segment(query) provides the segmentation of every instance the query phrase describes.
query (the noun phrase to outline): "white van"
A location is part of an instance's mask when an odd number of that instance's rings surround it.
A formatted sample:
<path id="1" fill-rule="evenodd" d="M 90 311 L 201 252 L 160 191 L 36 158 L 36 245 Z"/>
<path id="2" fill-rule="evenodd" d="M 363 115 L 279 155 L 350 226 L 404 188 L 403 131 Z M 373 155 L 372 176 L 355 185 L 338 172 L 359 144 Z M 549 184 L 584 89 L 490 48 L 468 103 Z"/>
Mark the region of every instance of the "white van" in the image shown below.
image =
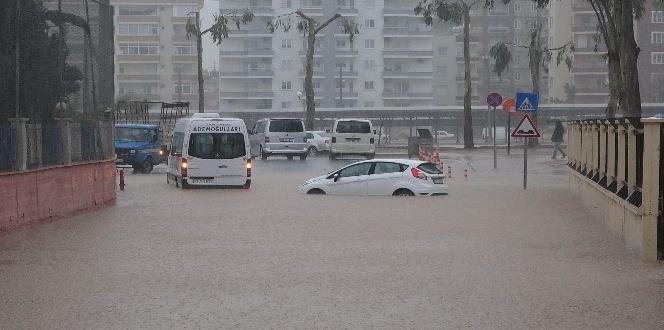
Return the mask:
<path id="1" fill-rule="evenodd" d="M 217 114 L 202 114 L 195 114 L 191 117 L 178 120 L 174 128 L 170 154 L 168 160 L 167 182 L 174 181 L 177 187 L 206 186 L 241 187 L 246 189 L 250 188 L 252 166 L 250 152 L 250 144 L 245 123 L 240 119 L 222 118 Z"/>
<path id="2" fill-rule="evenodd" d="M 347 155 L 360 155 L 364 156 L 368 159 L 373 159 L 375 155 L 375 133 L 371 121 L 363 119 L 337 119 L 334 124 L 331 135 L 331 140 L 329 158 L 333 160 L 340 156 Z"/>

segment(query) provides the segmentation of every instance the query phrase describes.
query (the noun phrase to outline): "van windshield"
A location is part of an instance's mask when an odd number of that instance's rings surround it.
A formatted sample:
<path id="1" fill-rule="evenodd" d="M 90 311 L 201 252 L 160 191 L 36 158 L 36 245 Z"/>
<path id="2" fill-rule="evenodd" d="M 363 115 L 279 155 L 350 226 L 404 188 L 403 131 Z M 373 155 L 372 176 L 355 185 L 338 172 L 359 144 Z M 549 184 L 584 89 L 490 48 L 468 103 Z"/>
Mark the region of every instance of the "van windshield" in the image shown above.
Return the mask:
<path id="1" fill-rule="evenodd" d="M 369 122 L 361 121 L 338 121 L 336 131 L 338 133 L 371 133 L 370 126 Z"/>
<path id="2" fill-rule="evenodd" d="M 278 120 L 271 120 L 269 126 L 269 132 L 303 132 L 304 128 L 301 120 L 297 119 L 282 119 Z"/>
<path id="3" fill-rule="evenodd" d="M 244 135 L 240 133 L 194 133 L 190 136 L 188 152 L 190 156 L 202 159 L 234 159 L 246 156 Z"/>

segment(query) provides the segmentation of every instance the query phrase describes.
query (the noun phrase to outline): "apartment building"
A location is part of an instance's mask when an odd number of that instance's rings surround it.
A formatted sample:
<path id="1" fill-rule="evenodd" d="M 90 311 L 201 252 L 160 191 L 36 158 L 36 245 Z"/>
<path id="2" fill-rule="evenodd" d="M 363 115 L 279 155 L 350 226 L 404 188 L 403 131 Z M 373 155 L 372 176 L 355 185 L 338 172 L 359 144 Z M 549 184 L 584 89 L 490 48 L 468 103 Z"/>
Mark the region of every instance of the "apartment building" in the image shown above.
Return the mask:
<path id="1" fill-rule="evenodd" d="M 110 0 L 115 10 L 115 82 L 116 100 L 139 100 L 173 102 L 177 101 L 190 102 L 192 110 L 198 108 L 197 63 L 197 50 L 195 38 L 189 39 L 186 34 L 186 24 L 189 17 L 202 8 L 204 0 L 143 0 L 139 2 L 132 0 Z"/>
<path id="2" fill-rule="evenodd" d="M 557 38 L 568 38 L 574 41 L 575 47 L 573 69 L 569 77 L 565 77 L 564 73 L 553 74 L 551 93 L 558 99 L 579 103 L 607 103 L 609 98 L 608 79 L 608 66 L 605 58 L 606 50 L 602 37 L 598 32 L 596 15 L 586 0 L 563 0 L 554 4 L 553 24 L 556 28 Z M 664 102 L 664 35 L 664 9 L 658 8 L 651 2 L 646 2 L 645 10 L 641 19 L 635 22 L 635 35 L 637 43 L 641 50 L 639 58 L 639 73 L 642 101 L 646 103 Z"/>
<path id="3" fill-rule="evenodd" d="M 351 43 L 347 35 L 342 33 L 340 25 L 334 22 L 317 35 L 314 65 L 314 85 L 317 106 L 331 108 L 427 107 L 435 104 L 452 105 L 456 94 L 455 38 L 447 32 L 447 27 L 428 28 L 421 18 L 413 15 L 417 0 L 337 0 L 333 1 L 313 0 L 220 0 L 220 8 L 224 10 L 248 7 L 256 16 L 255 21 L 233 33 L 220 47 L 221 109 L 234 111 L 255 109 L 290 110 L 305 106 L 302 99 L 306 38 L 294 28 L 287 32 L 281 30 L 270 33 L 265 29 L 267 20 L 275 16 L 284 16 L 299 10 L 321 22 L 337 13 L 360 24 L 360 32 Z M 293 25 L 297 24 L 298 18 L 292 15 Z"/>
<path id="4" fill-rule="evenodd" d="M 547 44 L 551 43 L 549 36 L 548 9 L 537 8 L 531 0 L 518 0 L 506 5 L 498 1 L 493 8 L 489 9 L 477 6 L 471 10 L 470 35 L 471 73 L 473 89 L 473 95 L 472 100 L 474 104 L 484 104 L 486 96 L 490 92 L 498 92 L 506 96 L 513 96 L 519 91 L 529 91 L 533 89 L 529 65 L 528 49 L 512 45 L 529 46 L 531 32 L 536 23 L 542 24 L 542 37 L 547 39 Z M 500 77 L 493 72 L 493 59 L 489 57 L 491 47 L 500 42 L 512 44 L 508 46 L 512 54 L 512 61 L 507 71 L 502 73 Z M 456 104 L 463 104 L 464 76 L 463 67 L 464 63 L 463 52 L 463 27 L 452 28 L 456 37 L 457 47 L 456 62 L 459 69 L 456 81 L 458 93 L 456 100 Z M 540 83 L 540 99 L 548 100 L 548 76 L 542 69 Z"/>

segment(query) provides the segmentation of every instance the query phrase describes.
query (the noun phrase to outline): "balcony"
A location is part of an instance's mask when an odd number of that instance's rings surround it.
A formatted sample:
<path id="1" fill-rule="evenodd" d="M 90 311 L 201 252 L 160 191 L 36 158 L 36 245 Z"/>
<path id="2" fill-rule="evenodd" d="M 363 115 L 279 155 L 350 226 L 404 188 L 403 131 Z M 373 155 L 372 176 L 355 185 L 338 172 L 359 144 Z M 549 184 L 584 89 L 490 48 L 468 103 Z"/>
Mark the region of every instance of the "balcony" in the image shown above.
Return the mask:
<path id="1" fill-rule="evenodd" d="M 382 73 L 384 78 L 393 78 L 416 79 L 432 79 L 433 74 L 433 70 L 415 72 L 411 71 L 392 71 L 386 70 Z"/>
<path id="2" fill-rule="evenodd" d="M 356 16 L 358 13 L 358 9 L 354 7 L 346 6 L 338 6 L 336 12 L 342 15 L 343 16 Z"/>
<path id="3" fill-rule="evenodd" d="M 384 37 L 413 37 L 422 36 L 427 37 L 432 36 L 432 30 L 429 28 L 416 29 L 404 27 L 392 27 L 386 26 L 383 30 Z"/>
<path id="4" fill-rule="evenodd" d="M 396 92 L 388 91 L 384 91 L 382 94 L 383 98 L 390 99 L 433 99 L 433 93 L 429 93 L 425 92 L 423 93 L 407 92 L 400 91 Z"/>
<path id="5" fill-rule="evenodd" d="M 275 73 L 271 70 L 249 70 L 247 71 L 226 71 L 220 72 L 220 76 L 222 79 L 233 78 L 272 78 Z"/>
<path id="6" fill-rule="evenodd" d="M 576 23 L 572 24 L 572 31 L 575 32 L 595 32 L 599 29 L 597 23 L 586 23 L 582 22 L 580 23 Z"/>
<path id="7" fill-rule="evenodd" d="M 272 37 L 273 35 L 266 29 L 253 29 L 245 30 L 239 29 L 241 30 L 233 30 L 229 33 L 229 37 Z"/>
<path id="8" fill-rule="evenodd" d="M 488 33 L 495 34 L 506 34 L 511 32 L 511 28 L 509 27 L 494 26 L 492 27 L 488 27 Z"/>
<path id="9" fill-rule="evenodd" d="M 336 57 L 353 57 L 358 56 L 359 52 L 356 50 L 337 50 L 335 51 Z"/>
<path id="10" fill-rule="evenodd" d="M 248 49 L 241 51 L 221 51 L 220 53 L 221 57 L 234 58 L 241 57 L 239 58 L 246 57 L 273 57 L 274 53 L 273 49 Z"/>
<path id="11" fill-rule="evenodd" d="M 398 6 L 393 6 L 387 7 L 387 4 L 383 11 L 385 17 L 386 16 L 415 16 L 414 10 L 415 6 L 414 4 L 412 7 Z"/>
<path id="12" fill-rule="evenodd" d="M 402 50 L 390 49 L 386 49 L 382 52 L 385 58 L 433 58 L 433 50 Z"/>
<path id="13" fill-rule="evenodd" d="M 272 99 L 274 95 L 274 91 L 269 91 L 241 91 L 221 92 L 221 99 L 266 99 Z"/>

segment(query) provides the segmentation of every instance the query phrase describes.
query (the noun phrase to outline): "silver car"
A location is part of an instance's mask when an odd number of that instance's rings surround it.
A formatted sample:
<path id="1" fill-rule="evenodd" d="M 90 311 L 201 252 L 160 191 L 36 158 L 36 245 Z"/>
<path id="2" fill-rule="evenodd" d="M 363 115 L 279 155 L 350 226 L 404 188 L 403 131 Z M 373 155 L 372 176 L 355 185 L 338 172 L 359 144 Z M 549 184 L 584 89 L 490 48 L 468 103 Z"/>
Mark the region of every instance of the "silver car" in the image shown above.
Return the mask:
<path id="1" fill-rule="evenodd" d="M 292 160 L 294 156 L 299 156 L 301 160 L 305 160 L 308 155 L 308 147 L 304 123 L 302 119 L 286 118 L 272 118 L 268 119 L 262 119 L 256 122 L 252 130 L 249 132 L 250 136 L 252 155 L 259 156 L 264 160 L 273 155 L 283 155 Z"/>
<path id="2" fill-rule="evenodd" d="M 308 150 L 310 156 L 313 156 L 320 152 L 325 152 L 329 151 L 330 147 L 330 138 L 329 134 L 323 131 L 311 131 L 307 132 L 307 136 Z"/>

